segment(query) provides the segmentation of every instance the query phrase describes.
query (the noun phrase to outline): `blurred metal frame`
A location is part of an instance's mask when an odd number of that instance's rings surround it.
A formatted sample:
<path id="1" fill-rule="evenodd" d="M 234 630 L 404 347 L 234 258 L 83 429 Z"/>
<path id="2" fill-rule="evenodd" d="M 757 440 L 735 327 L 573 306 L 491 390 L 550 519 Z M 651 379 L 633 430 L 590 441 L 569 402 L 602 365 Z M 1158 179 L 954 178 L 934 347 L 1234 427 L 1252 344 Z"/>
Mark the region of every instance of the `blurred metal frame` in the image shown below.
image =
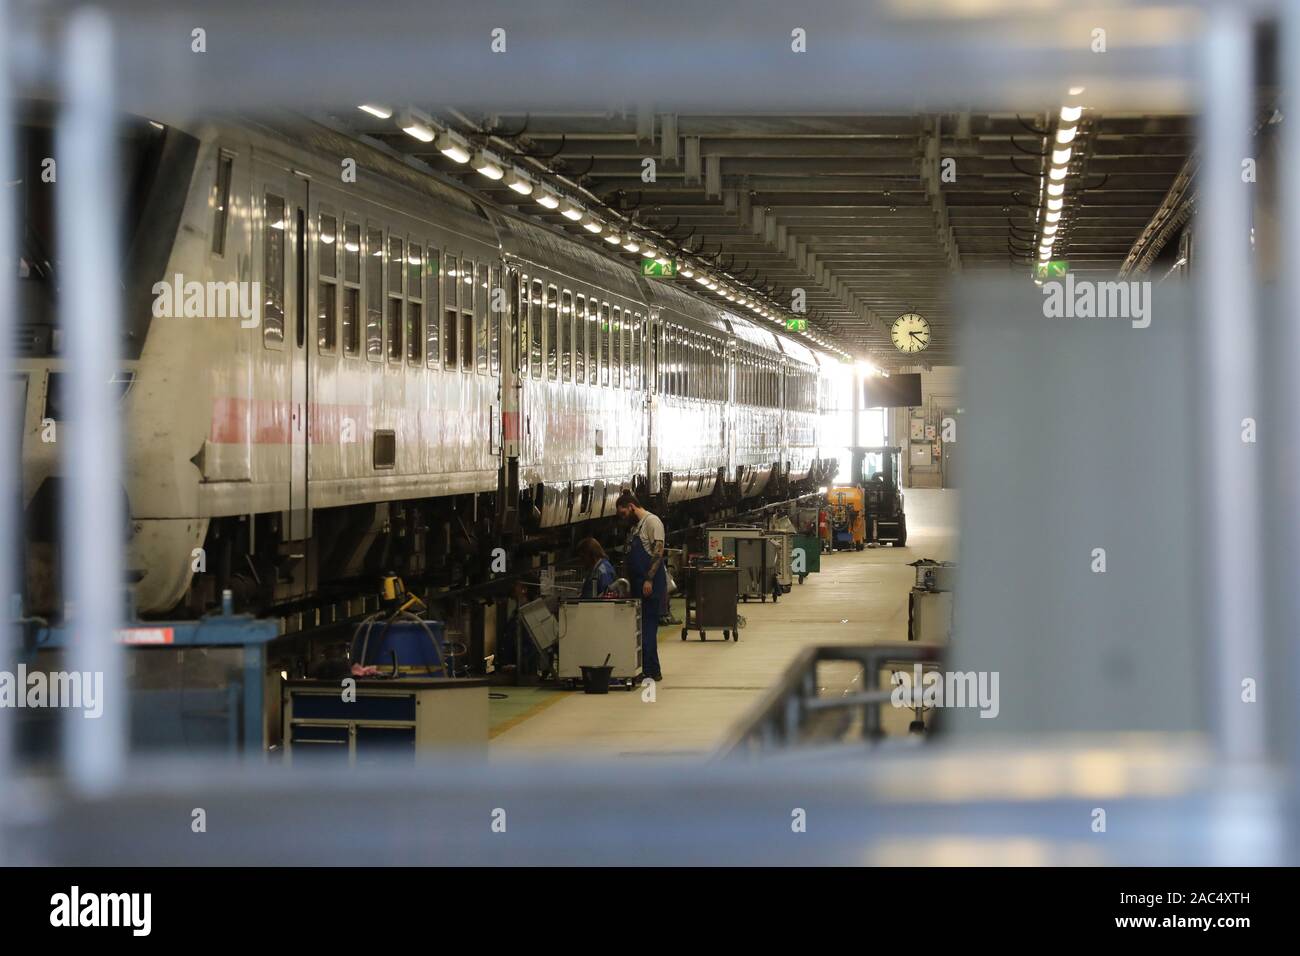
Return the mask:
<path id="1" fill-rule="evenodd" d="M 1185 108 L 1200 92 L 1205 110 L 1207 373 L 1212 434 L 1227 443 L 1258 357 L 1248 260 L 1233 236 L 1247 223 L 1244 192 L 1226 187 L 1242 158 L 1253 83 L 1252 27 L 1262 17 L 1276 17 L 1282 28 L 1287 103 L 1300 81 L 1300 14 L 1290 3 L 1252 2 L 1061 4 L 1030 14 L 1013 7 L 978 23 L 945 14 L 962 5 L 834 2 L 792 12 L 778 0 L 710 7 L 710 22 L 701 24 L 698 4 L 673 0 L 612 18 L 609 5 L 582 0 L 527 6 L 487 2 L 449 19 L 428 3 L 286 2 L 275 6 L 243 1 L 216 5 L 121 3 L 106 14 L 58 3 L 17 13 L 0 4 L 0 98 L 9 109 L 9 82 L 20 95 L 56 95 L 67 104 L 61 123 L 60 254 L 64 261 L 62 321 L 71 329 L 75 421 L 68 453 L 71 512 L 81 525 L 69 583 L 79 627 L 76 667 L 104 671 L 107 693 L 119 695 L 123 676 L 112 630 L 123 614 L 116 535 L 121 501 L 104 491 L 120 467 L 120 446 L 108 394 L 118 324 L 114 208 L 102 156 L 112 149 L 115 108 L 167 116 L 205 110 L 252 110 L 269 105 L 305 108 L 352 101 L 364 76 L 365 95 L 399 99 L 437 88 L 459 104 L 603 106 L 646 99 L 718 109 L 882 108 L 936 111 L 976 101 L 1030 109 L 1055 107 L 1066 84 L 1086 83 L 1093 101 Z M 561 789 L 587 786 L 601 772 L 577 766 L 466 768 L 462 777 L 405 775 L 401 788 L 384 791 L 386 776 L 358 779 L 323 801 L 318 778 L 266 779 L 267 772 L 182 764 L 127 779 L 122 711 L 101 721 L 71 720 L 66 792 L 50 797 L 17 856 L 28 861 L 93 861 L 122 834 L 170 862 L 189 861 L 181 840 L 141 830 L 140 807 L 151 798 L 191 807 L 194 793 L 236 806 L 274 794 L 280 824 L 301 819 L 299 801 L 321 800 L 312 821 L 315 834 L 391 835 L 381 813 L 369 832 L 357 810 L 372 807 L 376 794 L 429 794 L 491 808 L 493 793 L 539 794 L 545 777 Z M 1077 844 L 1076 832 L 1041 794 L 1036 815 L 1022 812 L 1036 788 L 1012 776 L 931 815 L 901 780 L 953 781 L 979 767 L 974 755 L 937 754 L 848 769 L 838 760 L 801 764 L 804 786 L 821 791 L 863 773 L 876 784 L 840 796 L 830 836 L 863 836 L 865 843 L 814 840 L 800 860 L 865 861 L 927 820 L 948 819 L 954 840 L 1033 835 L 1057 851 Z M 1204 753 L 1165 758 L 1162 797 L 1143 818 L 1154 826 L 1174 806 L 1175 820 L 1162 838 L 1136 832 L 1098 862 L 1258 862 L 1215 840 L 1235 827 L 1255 827 L 1249 848 L 1264 846 L 1296 814 L 1281 815 L 1277 781 L 1261 771 L 1260 717 L 1215 713 L 1218 756 L 1236 767 L 1224 780 Z M 1216 470 L 1210 513 L 1230 527 L 1229 542 L 1201 568 L 1216 655 L 1226 675 L 1264 668 L 1260 590 L 1263 523 L 1258 462 L 1226 455 Z M 673 815 L 648 816 L 633 844 L 657 846 L 657 862 L 781 860 L 745 841 L 771 813 L 788 814 L 789 766 L 748 767 L 665 766 L 654 770 L 659 807 L 692 786 L 711 792 L 704 806 L 729 809 L 689 828 L 696 843 L 661 841 Z M 561 791 L 536 804 L 554 814 L 546 834 L 526 833 L 520 853 L 535 856 L 586 823 L 585 811 Z M 7 730 L 0 732 L 0 807 L 33 806 L 29 782 L 12 779 Z M 1130 40 L 1100 58 L 1078 39 L 1105 18 L 1126 18 Z M 1284 179 L 1288 257 L 1300 254 L 1300 191 L 1291 176 Z M 12 346 L 13 269 L 0 279 L 1 350 Z M 0 261 L 12 262 L 15 211 L 7 193 L 0 197 Z M 603 780 L 606 793 L 621 798 L 650 785 L 650 773 L 621 773 Z M 298 838 L 264 844 L 278 862 L 322 859 Z M 0 516 L 0 581 L 8 594 L 14 527 Z M 794 28 L 806 29 L 811 53 L 780 70 Z M 1275 408 L 1300 408 L 1300 386 L 1292 375 L 1270 399 Z M 1041 767 L 1086 766 L 1085 754 L 1066 745 Z M 508 27 L 511 54 L 493 58 L 489 31 Z M 579 73 L 553 69 L 577 45 L 588 53 Z M 1295 721 L 1296 656 L 1281 671 Z M 13 435 L 15 408 L 0 398 L 0 434 Z M 1295 609 L 1294 587 L 1280 593 L 1273 581 L 1268 604 Z M 1135 773 L 1147 754 L 1116 754 L 1114 765 Z M 1300 540 L 1295 494 L 1284 517 L 1292 541 Z M 1250 334 L 1233 338 L 1224 315 L 1243 314 Z M 101 848 L 67 841 L 96 839 L 89 820 L 111 832 Z M 190 51 L 191 29 L 206 30 L 208 53 Z M 1223 505 L 1228 491 L 1248 502 L 1249 518 Z M 1300 335 L 1286 329 L 1287 358 L 1300 360 Z M 879 808 L 899 829 L 861 822 Z M 1294 463 L 1300 431 L 1293 418 L 1286 423 Z M 278 822 L 250 812 L 242 824 L 269 828 Z M 8 131 L 0 133 L 0 162 L 13 155 Z M 417 839 L 394 859 L 437 845 Z M 1293 122 L 1286 133 L 1290 156 L 1299 148 Z M 204 851 L 215 861 L 239 840 Z M 1295 793 L 1295 751 L 1285 783 Z M 468 843 L 456 862 L 478 860 Z M 437 56 L 431 56 L 427 36 L 438 36 Z M 1283 271 L 1294 285 L 1300 262 Z M 1295 832 L 1284 857 L 1295 859 Z"/>

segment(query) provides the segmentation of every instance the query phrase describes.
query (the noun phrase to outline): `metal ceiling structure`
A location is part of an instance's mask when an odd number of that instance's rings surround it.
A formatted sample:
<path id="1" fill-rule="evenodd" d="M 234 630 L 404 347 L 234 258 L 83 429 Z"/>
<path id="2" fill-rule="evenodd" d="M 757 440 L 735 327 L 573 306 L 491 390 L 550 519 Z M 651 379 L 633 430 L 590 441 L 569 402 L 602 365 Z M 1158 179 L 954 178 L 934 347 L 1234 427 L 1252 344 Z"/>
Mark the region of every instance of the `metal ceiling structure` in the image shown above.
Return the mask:
<path id="1" fill-rule="evenodd" d="M 796 290 L 803 289 L 810 332 L 884 368 L 957 362 L 948 280 L 958 270 L 1010 270 L 1032 275 L 1055 117 L 1009 113 L 887 114 L 676 114 L 634 109 L 622 112 L 470 113 L 443 108 L 430 114 L 510 162 L 528 164 L 599 215 L 601 203 L 707 267 L 731 286 L 761 293 L 789 315 L 797 315 Z M 1056 252 L 1075 272 L 1116 273 L 1147 228 L 1192 155 L 1195 127 L 1187 116 L 1085 112 L 1075 137 Z M 396 123 L 357 112 L 337 119 L 347 128 L 464 180 L 470 187 L 599 244 L 578 224 L 445 157 L 434 146 L 405 134 Z M 932 324 L 932 347 L 911 357 L 894 351 L 887 332 L 894 318 L 907 311 L 921 312 Z"/>

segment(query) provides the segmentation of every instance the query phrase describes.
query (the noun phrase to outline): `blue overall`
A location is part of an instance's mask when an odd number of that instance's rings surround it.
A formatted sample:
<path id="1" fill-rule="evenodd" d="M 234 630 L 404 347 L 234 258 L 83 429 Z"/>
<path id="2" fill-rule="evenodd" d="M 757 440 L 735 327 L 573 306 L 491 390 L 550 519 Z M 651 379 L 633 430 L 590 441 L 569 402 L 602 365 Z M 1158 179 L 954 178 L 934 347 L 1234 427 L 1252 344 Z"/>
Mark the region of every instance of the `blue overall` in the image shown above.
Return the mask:
<path id="1" fill-rule="evenodd" d="M 616 578 L 614 567 L 607 558 L 601 558 L 589 573 L 583 584 L 582 597 L 587 598 L 599 598 L 611 587 Z"/>
<path id="2" fill-rule="evenodd" d="M 639 535 L 633 533 L 628 561 L 631 580 L 632 594 L 642 599 L 642 671 L 646 675 L 657 679 L 661 674 L 657 646 L 657 635 L 661 605 L 667 590 L 667 572 L 662 560 L 653 578 L 652 593 L 648 599 L 643 596 L 643 584 L 653 559 L 642 543 Z"/>

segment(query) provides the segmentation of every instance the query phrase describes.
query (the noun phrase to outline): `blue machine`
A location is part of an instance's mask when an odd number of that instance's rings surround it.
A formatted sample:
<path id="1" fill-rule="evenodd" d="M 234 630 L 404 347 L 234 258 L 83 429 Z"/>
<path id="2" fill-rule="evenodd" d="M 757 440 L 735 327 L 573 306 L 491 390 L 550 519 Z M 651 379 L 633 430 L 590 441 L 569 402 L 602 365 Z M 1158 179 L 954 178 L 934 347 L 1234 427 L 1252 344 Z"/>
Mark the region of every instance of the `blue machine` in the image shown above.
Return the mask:
<path id="1" fill-rule="evenodd" d="M 412 676 L 453 676 L 445 634 L 445 623 L 441 621 L 418 619 L 411 615 L 404 615 L 402 619 L 387 622 L 374 617 L 358 628 L 352 642 L 350 657 L 354 663 L 379 667 L 381 672 L 396 666 L 400 674 Z"/>

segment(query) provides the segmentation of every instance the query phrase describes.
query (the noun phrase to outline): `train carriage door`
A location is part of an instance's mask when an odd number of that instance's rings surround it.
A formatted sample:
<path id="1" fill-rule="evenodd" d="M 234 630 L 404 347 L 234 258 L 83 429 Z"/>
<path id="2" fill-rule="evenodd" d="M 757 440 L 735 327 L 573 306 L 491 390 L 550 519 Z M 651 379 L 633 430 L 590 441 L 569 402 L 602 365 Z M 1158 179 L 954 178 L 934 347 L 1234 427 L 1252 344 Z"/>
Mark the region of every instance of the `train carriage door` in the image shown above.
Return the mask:
<path id="1" fill-rule="evenodd" d="M 286 540 L 303 540 L 311 535 L 310 508 L 308 499 L 309 411 L 308 363 L 309 309 L 312 292 L 308 276 L 309 259 L 308 182 L 304 177 L 261 160 L 256 173 L 262 216 L 261 224 L 263 300 L 262 335 L 266 346 L 282 353 L 277 373 L 264 377 L 273 393 L 258 395 L 259 407 L 271 408 L 279 446 L 284 450 L 275 474 L 287 480 L 283 533 Z"/>

